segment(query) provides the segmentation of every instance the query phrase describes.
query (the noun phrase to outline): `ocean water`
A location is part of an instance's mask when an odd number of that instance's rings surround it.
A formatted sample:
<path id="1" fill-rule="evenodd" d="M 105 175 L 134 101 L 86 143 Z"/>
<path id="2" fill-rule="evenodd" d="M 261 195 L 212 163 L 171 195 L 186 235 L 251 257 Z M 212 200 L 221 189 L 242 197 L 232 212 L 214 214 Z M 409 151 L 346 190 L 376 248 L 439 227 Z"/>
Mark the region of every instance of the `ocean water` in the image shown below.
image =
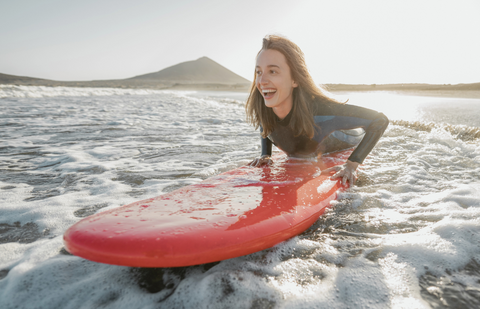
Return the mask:
<path id="1" fill-rule="evenodd" d="M 393 93 L 336 93 L 339 99 L 384 112 L 391 120 L 391 124 L 360 170 L 358 185 L 342 193 L 329 210 L 306 232 L 274 247 L 257 253 L 211 264 L 177 268 L 145 269 L 100 264 L 69 255 L 63 247 L 62 235 L 68 227 L 88 215 L 175 190 L 247 163 L 260 153 L 259 133 L 245 123 L 244 106 L 246 93 L 160 91 L 98 88 L 26 87 L 0 85 L 0 308 L 328 308 L 480 308 L 480 110 L 480 99 L 465 99 L 400 95 Z"/>

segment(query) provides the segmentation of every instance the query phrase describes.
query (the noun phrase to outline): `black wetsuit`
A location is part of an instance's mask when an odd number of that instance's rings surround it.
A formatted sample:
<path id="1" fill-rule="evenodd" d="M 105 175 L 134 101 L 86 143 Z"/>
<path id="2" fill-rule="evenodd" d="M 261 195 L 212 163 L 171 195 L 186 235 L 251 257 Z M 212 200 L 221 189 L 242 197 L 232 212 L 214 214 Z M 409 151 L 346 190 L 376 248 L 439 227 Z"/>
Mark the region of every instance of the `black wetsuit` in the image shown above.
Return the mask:
<path id="1" fill-rule="evenodd" d="M 311 139 L 305 135 L 296 136 L 289 125 L 292 113 L 292 111 L 281 121 L 278 117 L 273 132 L 266 138 L 262 137 L 261 141 L 262 145 L 262 155 L 271 155 L 272 149 L 272 143 L 292 157 L 297 157 L 301 158 L 314 157 L 321 153 L 326 152 L 324 141 L 332 132 L 340 130 L 348 130 L 362 127 L 365 131 L 363 138 L 349 158 L 350 161 L 362 163 L 365 158 L 375 145 L 387 127 L 389 122 L 386 116 L 381 113 L 365 108 L 353 105 L 324 102 L 315 99 L 313 111 L 314 120 L 316 125 L 314 137 Z"/>

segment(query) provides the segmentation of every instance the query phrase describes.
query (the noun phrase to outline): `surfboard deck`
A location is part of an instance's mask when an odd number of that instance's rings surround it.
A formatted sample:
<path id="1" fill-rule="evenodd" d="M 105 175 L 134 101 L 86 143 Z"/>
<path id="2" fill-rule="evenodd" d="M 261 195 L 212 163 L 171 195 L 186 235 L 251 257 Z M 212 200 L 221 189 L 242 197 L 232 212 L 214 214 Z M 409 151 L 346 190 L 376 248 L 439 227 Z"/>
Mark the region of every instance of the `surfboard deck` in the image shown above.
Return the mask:
<path id="1" fill-rule="evenodd" d="M 331 180 L 329 175 L 321 175 L 321 169 L 344 163 L 352 151 L 348 150 L 324 156 L 318 163 L 305 161 L 291 160 L 284 155 L 277 156 L 273 165 L 260 168 L 244 166 L 218 175 L 196 184 L 187 186 L 163 195 L 92 215 L 76 223 L 65 232 L 64 237 L 65 248 L 72 254 L 92 261 L 109 264 L 137 267 L 174 267 L 195 265 L 228 259 L 256 252 L 273 246 L 303 232 L 312 225 L 336 197 L 338 190 L 344 188 L 339 180 Z"/>

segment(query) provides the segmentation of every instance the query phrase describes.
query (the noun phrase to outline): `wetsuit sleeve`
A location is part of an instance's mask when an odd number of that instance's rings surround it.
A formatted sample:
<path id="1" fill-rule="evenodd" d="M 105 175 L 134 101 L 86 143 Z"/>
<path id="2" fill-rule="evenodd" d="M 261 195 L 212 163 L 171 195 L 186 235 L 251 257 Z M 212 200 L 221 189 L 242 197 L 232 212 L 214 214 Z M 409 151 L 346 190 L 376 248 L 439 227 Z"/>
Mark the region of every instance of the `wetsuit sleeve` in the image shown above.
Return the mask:
<path id="1" fill-rule="evenodd" d="M 343 104 L 334 104 L 332 105 L 324 106 L 316 111 L 318 116 L 314 116 L 316 124 L 320 127 L 321 132 L 318 136 L 319 141 L 324 139 L 330 133 L 337 130 L 345 130 L 357 128 L 362 128 L 366 131 L 362 140 L 356 148 L 349 158 L 350 161 L 362 163 L 378 141 L 387 127 L 389 122 L 387 117 L 383 114 L 370 109 L 365 108 L 353 105 Z"/>
<path id="2" fill-rule="evenodd" d="M 261 135 L 261 147 L 262 149 L 261 154 L 262 156 L 266 155 L 271 156 L 272 152 L 272 141 L 268 138 L 263 138 Z M 261 127 L 260 126 L 260 131 L 263 132 L 263 128 Z"/>
<path id="3" fill-rule="evenodd" d="M 363 163 L 364 160 L 376 144 L 389 124 L 389 121 L 387 117 L 381 113 L 379 113 L 379 116 L 373 120 L 370 124 L 365 130 L 366 132 L 364 137 L 360 143 L 356 148 L 352 154 L 350 155 L 349 160 L 354 162 Z"/>

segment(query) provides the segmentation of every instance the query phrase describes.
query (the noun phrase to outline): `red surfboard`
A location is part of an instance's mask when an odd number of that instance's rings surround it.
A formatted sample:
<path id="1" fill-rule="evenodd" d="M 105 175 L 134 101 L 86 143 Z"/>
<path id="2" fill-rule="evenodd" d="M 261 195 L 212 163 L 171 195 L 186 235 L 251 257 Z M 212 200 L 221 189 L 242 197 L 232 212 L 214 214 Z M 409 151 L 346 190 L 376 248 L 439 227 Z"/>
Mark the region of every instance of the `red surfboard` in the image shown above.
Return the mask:
<path id="1" fill-rule="evenodd" d="M 331 166 L 344 163 L 352 150 L 325 155 L 320 162 L 290 160 L 284 155 L 280 155 L 271 166 L 259 168 L 245 166 L 223 173 L 197 184 L 187 186 L 172 192 L 93 215 L 82 220 L 70 227 L 64 235 L 65 247 L 70 253 L 89 260 L 109 264 L 139 267 L 174 267 L 201 264 L 237 257 L 259 251 L 271 247 L 304 231 L 312 225 L 336 197 L 338 190 L 344 188 L 338 180 L 331 180 L 329 175 L 321 175 L 321 170 Z"/>

